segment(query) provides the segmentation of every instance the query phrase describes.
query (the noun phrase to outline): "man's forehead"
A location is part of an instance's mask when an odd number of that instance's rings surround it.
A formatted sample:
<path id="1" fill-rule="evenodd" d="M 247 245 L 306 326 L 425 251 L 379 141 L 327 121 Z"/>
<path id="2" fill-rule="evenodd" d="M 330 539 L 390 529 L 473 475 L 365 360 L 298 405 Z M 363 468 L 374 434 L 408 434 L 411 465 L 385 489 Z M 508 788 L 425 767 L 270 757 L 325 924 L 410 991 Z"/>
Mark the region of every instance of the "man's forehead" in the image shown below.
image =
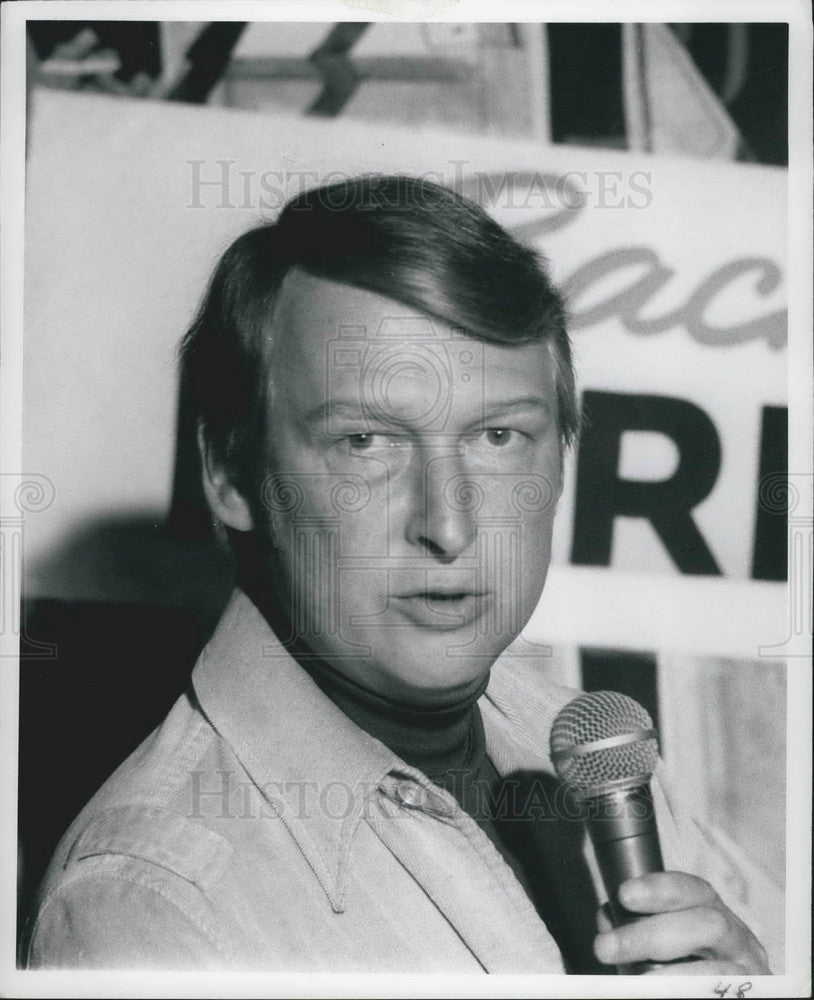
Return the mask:
<path id="1" fill-rule="evenodd" d="M 406 304 L 371 291 L 292 269 L 282 285 L 271 329 L 272 361 L 269 371 L 277 395 L 286 397 L 297 407 L 305 402 L 304 395 L 341 398 L 362 381 L 370 381 L 390 397 L 430 391 L 461 399 L 475 390 L 482 395 L 511 399 L 539 394 L 547 396 L 553 392 L 553 367 L 548 343 L 498 344 L 477 339 Z"/>
<path id="2" fill-rule="evenodd" d="M 282 285 L 274 315 L 274 337 L 304 338 L 302 336 L 328 339 L 341 336 L 384 337 L 399 337 L 403 340 L 416 336 L 421 338 L 436 334 L 438 323 L 427 316 L 398 301 L 368 290 L 334 280 L 314 276 L 294 267 L 286 276 Z"/>

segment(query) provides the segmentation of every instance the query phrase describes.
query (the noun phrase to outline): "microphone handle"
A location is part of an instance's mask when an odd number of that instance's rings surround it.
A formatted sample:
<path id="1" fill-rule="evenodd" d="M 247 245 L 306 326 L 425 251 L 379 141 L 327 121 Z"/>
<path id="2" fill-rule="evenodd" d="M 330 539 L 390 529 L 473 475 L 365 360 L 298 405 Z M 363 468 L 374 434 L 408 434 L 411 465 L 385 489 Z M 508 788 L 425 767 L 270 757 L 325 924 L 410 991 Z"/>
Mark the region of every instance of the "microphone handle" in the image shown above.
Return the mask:
<path id="1" fill-rule="evenodd" d="M 587 808 L 587 826 L 609 901 L 611 920 L 616 927 L 631 923 L 643 916 L 625 909 L 618 899 L 618 887 L 626 880 L 653 872 L 662 872 L 664 868 L 650 787 L 649 783 L 632 787 L 617 789 L 584 800 Z M 636 975 L 661 967 L 661 963 L 641 962 L 617 966 L 619 974 Z"/>

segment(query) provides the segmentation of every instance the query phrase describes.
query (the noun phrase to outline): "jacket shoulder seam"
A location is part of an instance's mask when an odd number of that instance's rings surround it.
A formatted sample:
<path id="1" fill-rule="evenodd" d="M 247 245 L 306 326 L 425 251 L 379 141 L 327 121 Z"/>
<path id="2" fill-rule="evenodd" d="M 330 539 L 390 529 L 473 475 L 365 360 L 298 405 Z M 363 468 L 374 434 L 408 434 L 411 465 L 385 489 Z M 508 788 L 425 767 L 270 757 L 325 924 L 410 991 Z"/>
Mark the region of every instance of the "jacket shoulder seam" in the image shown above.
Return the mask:
<path id="1" fill-rule="evenodd" d="M 123 882 L 151 891 L 162 898 L 186 920 L 196 928 L 227 962 L 233 961 L 234 956 L 219 937 L 211 923 L 193 913 L 168 891 L 168 886 L 155 878 L 150 869 L 156 866 L 144 858 L 132 859 L 146 868 L 143 872 L 129 872 L 113 868 L 113 862 L 121 858 L 111 855 L 101 863 L 108 870 L 100 871 L 98 865 L 92 872 L 81 870 L 78 865 L 76 873 L 53 889 L 42 902 L 29 938 L 27 953 L 27 964 L 30 960 L 37 936 L 49 908 L 81 882 Z"/>
<path id="2" fill-rule="evenodd" d="M 145 861 L 166 870 L 204 890 L 212 886 L 220 877 L 232 853 L 232 846 L 223 836 L 168 809 L 148 804 L 126 804 L 108 808 L 94 815 L 74 840 L 62 870 L 71 868 L 87 858 L 102 856 L 123 856 Z"/>

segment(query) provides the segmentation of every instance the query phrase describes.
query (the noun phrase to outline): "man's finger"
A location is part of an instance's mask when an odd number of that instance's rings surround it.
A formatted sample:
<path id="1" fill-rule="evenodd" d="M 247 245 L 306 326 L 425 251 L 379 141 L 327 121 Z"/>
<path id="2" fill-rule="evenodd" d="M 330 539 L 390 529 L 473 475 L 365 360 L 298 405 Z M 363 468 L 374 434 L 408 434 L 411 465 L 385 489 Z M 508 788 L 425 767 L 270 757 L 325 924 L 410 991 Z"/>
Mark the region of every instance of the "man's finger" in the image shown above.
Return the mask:
<path id="1" fill-rule="evenodd" d="M 619 899 L 624 907 L 634 912 L 647 913 L 656 913 L 677 911 L 697 906 L 709 906 L 717 903 L 720 899 L 707 881 L 683 872 L 660 872 L 645 875 L 624 882 L 619 888 Z"/>
<path id="2" fill-rule="evenodd" d="M 597 958 L 605 964 L 621 964 L 648 960 L 669 961 L 700 953 L 713 957 L 739 953 L 740 949 L 727 942 L 730 932 L 730 925 L 725 913 L 713 907 L 695 907 L 681 911 L 655 914 L 597 936 L 594 948 Z"/>

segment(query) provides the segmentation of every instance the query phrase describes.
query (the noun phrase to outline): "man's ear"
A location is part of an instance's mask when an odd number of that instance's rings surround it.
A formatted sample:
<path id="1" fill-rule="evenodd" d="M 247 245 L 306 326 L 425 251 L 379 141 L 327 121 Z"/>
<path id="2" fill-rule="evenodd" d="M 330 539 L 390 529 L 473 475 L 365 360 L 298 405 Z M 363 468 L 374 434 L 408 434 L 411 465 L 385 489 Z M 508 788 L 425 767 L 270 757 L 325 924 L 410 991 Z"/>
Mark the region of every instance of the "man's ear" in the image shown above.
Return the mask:
<path id="1" fill-rule="evenodd" d="M 216 459 L 204 436 L 202 426 L 198 426 L 198 445 L 201 458 L 204 491 L 210 510 L 223 524 L 238 531 L 251 531 L 254 527 L 254 520 L 249 505 L 239 490 L 233 484 L 223 463 Z"/>

